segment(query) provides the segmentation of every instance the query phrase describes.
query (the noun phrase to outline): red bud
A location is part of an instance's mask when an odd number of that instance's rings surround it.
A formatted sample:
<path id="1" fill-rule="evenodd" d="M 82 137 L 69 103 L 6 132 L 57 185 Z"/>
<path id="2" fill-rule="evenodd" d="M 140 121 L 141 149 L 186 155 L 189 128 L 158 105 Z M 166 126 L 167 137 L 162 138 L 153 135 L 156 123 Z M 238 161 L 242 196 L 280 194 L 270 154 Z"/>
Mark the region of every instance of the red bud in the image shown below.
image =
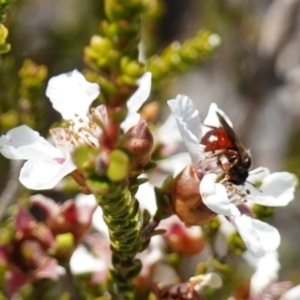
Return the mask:
<path id="1" fill-rule="evenodd" d="M 125 144 L 125 148 L 129 150 L 131 154 L 131 170 L 141 169 L 147 165 L 150 161 L 152 153 L 153 147 L 153 137 L 150 131 L 146 122 L 142 121 L 135 126 L 130 129 L 127 133 L 129 137 Z"/>

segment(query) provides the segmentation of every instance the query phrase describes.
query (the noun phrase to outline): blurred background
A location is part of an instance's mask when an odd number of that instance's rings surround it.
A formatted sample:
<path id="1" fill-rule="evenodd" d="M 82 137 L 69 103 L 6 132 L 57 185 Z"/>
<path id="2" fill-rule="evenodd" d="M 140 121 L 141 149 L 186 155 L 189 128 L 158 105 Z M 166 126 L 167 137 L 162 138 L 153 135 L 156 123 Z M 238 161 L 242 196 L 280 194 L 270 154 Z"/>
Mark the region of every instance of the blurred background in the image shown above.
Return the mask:
<path id="1" fill-rule="evenodd" d="M 300 175 L 300 0 L 243 0 L 209 0 L 152 0 L 152 8 L 145 18 L 142 38 L 145 57 L 160 53 L 170 43 L 175 40 L 182 41 L 193 36 L 202 28 L 207 29 L 218 34 L 221 39 L 221 44 L 212 57 L 205 62 L 171 78 L 166 78 L 152 99 L 158 97 L 162 106 L 167 99 L 174 98 L 178 93 L 188 95 L 196 104 L 203 118 L 205 117 L 209 104 L 214 101 L 229 115 L 240 138 L 251 151 L 253 159 L 253 167 L 266 166 L 273 172 L 286 170 Z M 59 119 L 59 115 L 52 110 L 48 100 L 44 95 L 46 83 L 49 77 L 78 68 L 82 69 L 87 67 L 83 61 L 83 48 L 88 45 L 92 35 L 97 34 L 103 14 L 103 0 L 29 0 L 13 2 L 9 11 L 5 23 L 9 30 L 9 42 L 13 49 L 0 57 L 0 134 L 5 133 L 13 123 L 14 112 L 18 112 L 24 96 L 21 67 L 28 58 L 40 65 L 46 65 L 48 72 L 35 95 L 44 111 L 40 117 L 43 121 L 41 126 L 36 126 L 42 134 L 46 134 L 51 124 Z M 288 207 L 276 209 L 274 217 L 271 221 L 281 232 L 282 242 L 280 249 L 281 279 L 291 280 L 296 284 L 300 284 L 300 208 L 298 191 L 296 199 Z M 7 182 L 9 172 L 14 172 L 14 166 L 0 156 L 0 191 L 4 192 Z"/>

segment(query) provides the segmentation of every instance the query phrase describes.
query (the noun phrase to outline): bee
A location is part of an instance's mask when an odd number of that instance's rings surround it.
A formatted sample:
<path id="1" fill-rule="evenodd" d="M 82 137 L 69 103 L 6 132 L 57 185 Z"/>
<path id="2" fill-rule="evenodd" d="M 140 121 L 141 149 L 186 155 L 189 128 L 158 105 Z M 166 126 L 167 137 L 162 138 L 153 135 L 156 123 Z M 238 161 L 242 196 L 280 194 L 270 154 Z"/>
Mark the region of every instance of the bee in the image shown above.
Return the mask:
<path id="1" fill-rule="evenodd" d="M 250 153 L 242 143 L 232 128 L 227 122 L 223 116 L 218 112 L 216 112 L 218 118 L 222 126 L 218 128 L 214 128 L 205 134 L 201 140 L 201 144 L 205 145 L 205 152 L 212 151 L 218 158 L 219 162 L 224 170 L 227 181 L 232 183 L 236 185 L 243 185 L 247 178 L 249 173 L 249 169 L 252 163 Z M 220 157 L 223 155 L 228 159 L 229 165 L 224 167 L 220 161 Z"/>

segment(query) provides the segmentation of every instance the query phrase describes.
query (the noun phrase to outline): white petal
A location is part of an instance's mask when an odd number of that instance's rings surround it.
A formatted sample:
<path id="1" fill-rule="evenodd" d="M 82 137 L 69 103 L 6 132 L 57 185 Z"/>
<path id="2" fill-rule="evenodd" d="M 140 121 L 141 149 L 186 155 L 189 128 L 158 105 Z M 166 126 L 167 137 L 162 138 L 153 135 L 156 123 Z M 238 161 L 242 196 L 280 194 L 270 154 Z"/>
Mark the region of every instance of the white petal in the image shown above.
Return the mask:
<path id="1" fill-rule="evenodd" d="M 199 292 L 206 286 L 209 286 L 215 289 L 220 288 L 221 288 L 223 284 L 220 275 L 214 272 L 209 272 L 211 273 L 197 275 L 190 278 L 189 281 L 194 285 L 194 289 Z"/>
<path id="2" fill-rule="evenodd" d="M 101 207 L 99 206 L 98 206 L 95 211 L 92 218 L 92 223 L 93 227 L 101 233 L 105 235 L 108 239 L 109 235 L 109 231 L 107 226 L 103 218 L 103 212 Z"/>
<path id="3" fill-rule="evenodd" d="M 124 121 L 120 125 L 124 132 L 128 132 L 127 131 L 138 123 L 140 119 L 140 114 L 136 113 L 139 109 L 147 99 L 149 96 L 151 89 L 151 78 L 152 74 L 150 72 L 146 72 L 137 82 L 139 86 L 135 93 L 131 96 L 127 102 L 128 113 Z"/>
<path id="4" fill-rule="evenodd" d="M 184 153 L 179 153 L 171 156 L 165 159 L 157 161 L 157 166 L 159 169 L 169 173 L 175 176 L 180 172 L 182 171 L 184 167 L 191 164 L 191 159 L 190 155 L 186 152 L 182 152 Z"/>
<path id="5" fill-rule="evenodd" d="M 247 177 L 247 181 L 252 183 L 255 184 L 261 184 L 265 177 L 267 177 L 270 173 L 269 169 L 264 167 L 259 167 L 255 169 L 254 169 L 249 172 L 249 176 Z"/>
<path id="6" fill-rule="evenodd" d="M 280 264 L 278 260 L 278 252 L 277 250 L 266 253 L 263 257 L 258 257 L 254 256 L 251 252 L 247 251 L 243 253 L 243 257 L 247 262 L 250 265 L 254 268 L 257 273 L 260 272 L 265 274 L 269 274 L 268 277 L 277 278 L 278 274 L 277 274 L 280 269 Z"/>
<path id="7" fill-rule="evenodd" d="M 76 70 L 72 72 L 66 73 L 53 77 L 50 79 L 46 90 L 46 94 L 49 98 L 52 103 L 54 109 L 61 113 L 62 117 L 65 119 L 72 119 L 76 114 L 80 116 L 84 116 L 88 111 L 91 104 L 98 96 L 100 92 L 100 88 L 96 83 L 92 83 L 88 82 L 80 72 Z"/>
<path id="8" fill-rule="evenodd" d="M 173 214 L 169 217 L 165 219 L 161 220 L 158 226 L 158 229 L 162 229 L 166 230 L 166 235 L 181 234 L 194 237 L 197 238 L 202 237 L 202 231 L 200 226 L 196 226 L 186 227 L 186 225 L 180 220 L 178 216 Z M 174 233 L 174 228 L 176 228 L 176 233 Z"/>
<path id="9" fill-rule="evenodd" d="M 108 228 L 103 219 L 103 213 L 102 208 L 98 205 L 93 215 L 92 220 L 92 224 L 95 229 L 102 233 L 108 238 L 109 236 Z M 87 205 L 92 206 L 96 204 L 97 204 L 96 200 L 94 195 L 90 195 L 78 194 L 75 199 L 76 202 L 79 206 L 83 205 Z"/>
<path id="10" fill-rule="evenodd" d="M 2 135 L 0 138 L 0 151 L 5 158 L 14 159 L 24 159 L 49 157 L 56 158 L 63 158 L 64 156 L 59 150 L 42 137 L 38 133 L 27 126 L 23 125 L 12 129 L 8 131 L 6 135 Z"/>
<path id="11" fill-rule="evenodd" d="M 220 226 L 219 230 L 223 235 L 228 236 L 236 232 L 236 229 L 234 225 L 230 222 L 228 220 L 225 216 L 221 215 L 219 215 L 218 218 L 220 222 Z"/>
<path id="12" fill-rule="evenodd" d="M 228 236 L 231 235 L 236 232 L 236 229 L 234 225 L 230 222 L 229 222 L 227 218 L 221 215 L 217 215 L 220 222 L 220 226 L 215 240 L 215 245 L 216 253 L 221 257 L 225 257 L 228 253 Z"/>
<path id="13" fill-rule="evenodd" d="M 207 116 L 204 121 L 203 124 L 203 125 L 213 127 L 221 127 L 221 125 L 216 113 L 217 112 L 219 112 L 225 119 L 228 124 L 232 127 L 232 123 L 228 117 L 222 110 L 218 109 L 218 107 L 216 103 L 211 103 Z"/>
<path id="14" fill-rule="evenodd" d="M 255 256 L 262 257 L 265 253 L 262 247 L 261 241 L 258 234 L 257 234 L 252 225 L 252 219 L 245 215 L 241 216 L 233 219 L 232 221 L 234 225 L 235 225 L 245 244 L 248 250 Z"/>
<path id="15" fill-rule="evenodd" d="M 255 203 L 266 206 L 278 207 L 285 206 L 294 199 L 295 188 L 296 182 L 295 178 L 292 173 L 284 172 L 277 172 L 271 174 L 264 178 L 263 182 L 259 188 L 259 190 L 255 190 L 251 189 L 251 193 L 247 199 Z"/>
<path id="16" fill-rule="evenodd" d="M 167 101 L 170 108 L 176 119 L 179 131 L 184 142 L 191 156 L 193 163 L 197 163 L 204 155 L 204 145 L 200 145 L 200 141 L 202 136 L 201 125 L 201 121 L 199 115 L 199 113 L 196 109 L 191 99 L 186 96 L 182 95 L 177 95 L 176 99 L 171 100 Z"/>
<path id="17" fill-rule="evenodd" d="M 77 196 L 76 194 L 75 201 L 78 206 L 86 206 L 84 205 L 92 206 L 96 204 L 95 196 L 91 194 L 92 195 L 79 194 Z"/>
<path id="18" fill-rule="evenodd" d="M 274 251 L 267 253 L 262 257 L 254 257 L 248 250 L 242 255 L 248 263 L 255 269 L 255 273 L 252 275 L 250 283 L 250 293 L 252 297 L 260 296 L 264 290 L 271 282 L 275 282 L 278 278 L 278 273 L 280 266 L 278 259 L 278 252 Z"/>
<path id="19" fill-rule="evenodd" d="M 140 119 L 140 114 L 132 111 L 128 111 L 128 113 L 125 119 L 120 125 L 120 126 L 126 134 L 127 131 L 138 123 Z"/>
<path id="20" fill-rule="evenodd" d="M 191 236 L 198 237 L 202 237 L 203 235 L 202 236 L 202 231 L 200 226 L 196 226 L 186 227 L 184 224 L 183 226 L 186 232 L 186 234 Z"/>
<path id="21" fill-rule="evenodd" d="M 277 229 L 269 224 L 256 219 L 252 219 L 252 223 L 253 227 L 259 236 L 262 242 L 262 245 L 265 252 L 275 251 L 279 246 L 280 244 L 280 239 L 281 241 L 280 235 Z"/>
<path id="22" fill-rule="evenodd" d="M 215 212 L 222 215 L 235 217 L 241 215 L 237 207 L 229 201 L 227 194 L 226 188 L 221 184 L 215 182 L 217 178 L 217 174 L 206 174 L 203 178 L 200 184 L 199 190 L 204 204 L 210 209 Z"/>
<path id="23" fill-rule="evenodd" d="M 142 209 L 147 209 L 153 217 L 156 212 L 157 208 L 155 195 L 154 188 L 150 182 L 147 182 L 139 186 L 138 190 L 135 196 L 139 202 L 141 210 Z"/>
<path id="24" fill-rule="evenodd" d="M 25 186 L 30 189 L 37 190 L 50 189 L 54 187 L 62 178 L 76 169 L 76 167 L 69 156 L 63 163 L 59 163 L 59 162 L 50 158 L 36 159 L 31 159 L 26 162 L 21 170 L 20 175 L 20 182 Z"/>
<path id="25" fill-rule="evenodd" d="M 173 143 L 181 142 L 182 140 L 181 136 L 176 123 L 176 120 L 173 114 L 170 114 L 166 121 L 159 127 L 156 133 L 158 141 L 163 144 L 166 145 Z"/>
<path id="26" fill-rule="evenodd" d="M 139 275 L 145 277 L 146 277 L 150 276 L 151 266 L 152 266 L 164 258 L 164 256 L 162 250 L 164 243 L 162 236 L 158 235 L 153 237 L 152 236 L 150 244 L 143 252 L 139 253 L 138 253 L 136 257 L 140 259 L 142 263 L 142 269 Z"/>
<path id="27" fill-rule="evenodd" d="M 100 105 L 96 107 L 95 108 L 93 112 L 93 113 L 97 118 L 98 119 L 99 119 L 102 124 L 107 125 L 108 123 L 108 117 L 107 110 L 106 106 L 102 104 L 103 105 Z"/>
<path id="28" fill-rule="evenodd" d="M 292 288 L 283 295 L 279 300 L 299 300 L 300 298 L 300 285 L 298 285 Z"/>
<path id="29" fill-rule="evenodd" d="M 169 217 L 165 219 L 161 220 L 158 226 L 159 229 L 164 229 L 167 231 L 168 231 L 175 225 L 180 227 L 184 231 L 188 230 L 187 229 L 187 227 L 185 225 L 179 218 L 176 214 L 174 214 Z M 194 227 L 193 225 L 192 227 L 188 227 L 190 228 Z M 201 227 L 197 226 L 195 227 L 199 227 L 199 228 Z"/>
<path id="30" fill-rule="evenodd" d="M 245 215 L 239 217 L 233 218 L 232 222 L 233 222 L 246 245 L 247 249 L 255 256 L 259 257 L 263 256 L 266 252 L 273 251 L 277 249 L 280 243 L 280 236 L 276 228 L 268 224 L 261 221 L 252 219 Z"/>
<path id="31" fill-rule="evenodd" d="M 137 79 L 138 88 L 135 92 L 129 99 L 127 102 L 127 107 L 129 111 L 133 112 L 137 112 L 150 95 L 151 87 L 151 79 L 152 75 L 150 72 L 146 72 L 138 81 Z"/>
<path id="32" fill-rule="evenodd" d="M 94 257 L 85 247 L 81 246 L 78 246 L 75 251 L 74 251 L 70 260 L 70 265 L 72 273 L 77 274 L 88 273 L 99 272 L 109 270 L 107 269 L 107 265 L 104 260 L 105 259 Z"/>

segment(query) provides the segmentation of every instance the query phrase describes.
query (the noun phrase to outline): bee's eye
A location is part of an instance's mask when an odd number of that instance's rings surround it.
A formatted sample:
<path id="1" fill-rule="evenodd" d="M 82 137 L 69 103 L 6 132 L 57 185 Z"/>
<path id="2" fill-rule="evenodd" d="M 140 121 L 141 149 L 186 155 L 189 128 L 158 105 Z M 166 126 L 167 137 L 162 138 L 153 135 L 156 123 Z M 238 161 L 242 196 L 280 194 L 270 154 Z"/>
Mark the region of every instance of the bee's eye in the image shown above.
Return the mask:
<path id="1" fill-rule="evenodd" d="M 252 162 L 250 157 L 249 156 L 244 158 L 242 163 L 244 168 L 245 168 L 249 169 L 251 165 L 251 161 Z"/>

